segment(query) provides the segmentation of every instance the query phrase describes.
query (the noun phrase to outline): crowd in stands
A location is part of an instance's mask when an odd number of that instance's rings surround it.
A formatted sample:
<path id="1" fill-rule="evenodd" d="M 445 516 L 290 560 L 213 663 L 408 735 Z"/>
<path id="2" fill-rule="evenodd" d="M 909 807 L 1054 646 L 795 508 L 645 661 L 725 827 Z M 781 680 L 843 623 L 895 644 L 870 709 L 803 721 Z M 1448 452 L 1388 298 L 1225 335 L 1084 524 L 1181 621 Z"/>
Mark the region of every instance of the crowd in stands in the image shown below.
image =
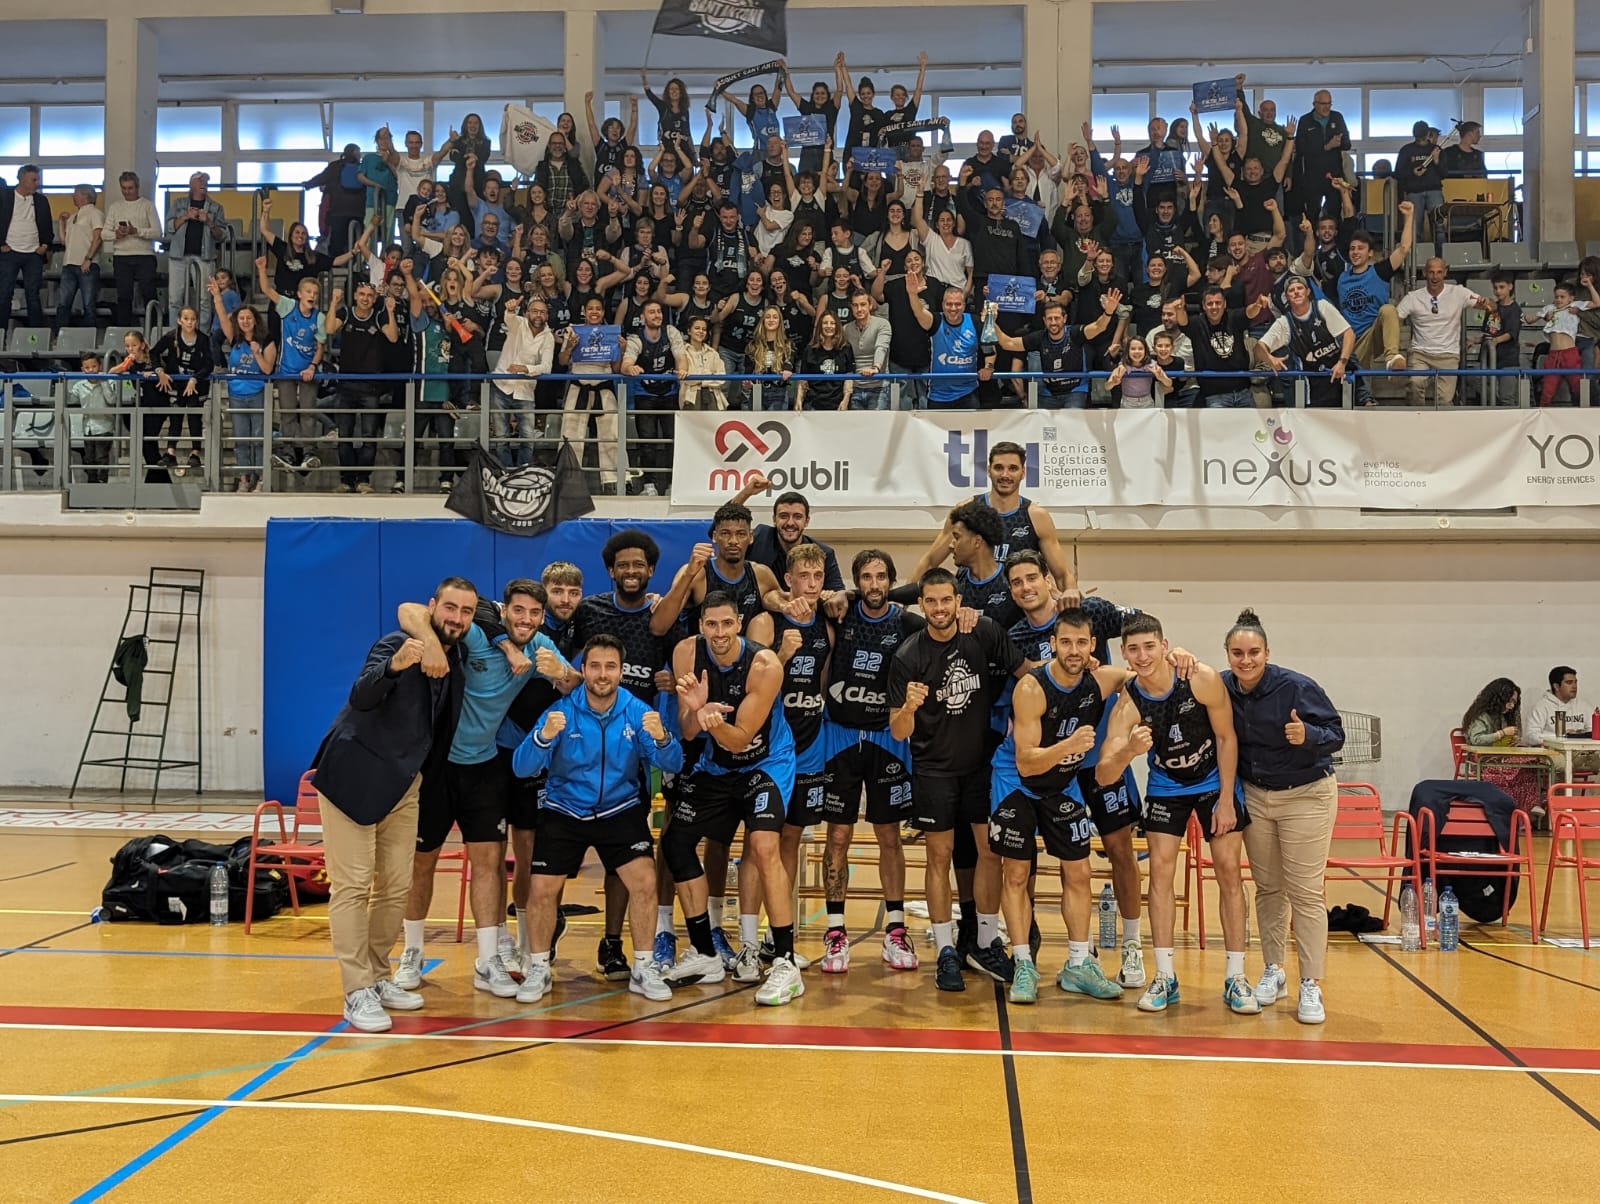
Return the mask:
<path id="1" fill-rule="evenodd" d="M 381 128 L 368 149 L 352 144 L 306 185 L 323 189 L 320 239 L 298 220 L 283 228 L 263 201 L 254 280 L 217 266 L 225 225 L 204 173 L 157 211 L 130 172 L 102 213 L 91 189 L 77 190 L 74 212 L 52 225 L 32 166 L 0 194 L 0 328 L 20 281 L 29 325 L 44 326 L 40 273 L 53 248 L 64 250 L 55 326 L 95 322 L 101 251 L 109 250 L 116 285 L 115 324 L 130 326 L 156 291 L 159 244 L 167 260 L 168 333 L 152 346 L 130 334 L 119 371 L 140 374 L 151 403 L 200 406 L 222 376 L 236 437 L 259 439 L 265 381 L 276 384 L 276 462 L 305 472 L 321 466 L 317 443 L 336 437 L 341 490 L 371 491 L 375 451 L 389 417 L 406 408 L 408 383 L 354 377 L 417 373 L 415 437 L 432 451 L 445 488 L 486 411 L 492 444 L 509 464 L 529 463 L 545 439 L 589 440 L 602 487 L 617 481 L 619 411 L 631 411 L 640 488 L 665 486 L 674 410 L 753 406 L 775 410 L 1022 406 L 1033 371 L 1039 406 L 1132 408 L 1287 404 L 1293 396 L 1280 372 L 1309 371 L 1309 405 L 1342 405 L 1348 375 L 1358 404 L 1371 404 L 1370 379 L 1408 368 L 1460 368 L 1462 314 L 1483 309 L 1493 366 L 1524 367 L 1522 326 L 1543 327 L 1552 368 L 1592 367 L 1600 260 L 1586 260 L 1552 305 L 1523 312 L 1508 277 L 1479 292 L 1450 280 L 1444 262 L 1411 255 L 1418 236 L 1449 237 L 1440 215 L 1443 179 L 1485 175 L 1475 123 L 1460 124 L 1442 146 L 1439 129 L 1422 119 L 1393 166 L 1393 245 L 1384 247 L 1361 197 L 1345 119 L 1322 90 L 1309 113 L 1282 122 L 1270 98 L 1251 110 L 1241 74 L 1234 111 L 1152 119 L 1144 144 L 1047 135 L 1018 112 L 1002 137 L 983 130 L 970 157 L 945 159 L 938 124 L 919 120 L 924 80 L 890 86 L 884 108 L 872 78 L 853 79 L 841 52 L 832 79 L 803 89 L 784 67 L 719 108 L 673 79 L 626 102 L 627 119 L 564 114 L 525 174 L 509 180 L 489 167 L 494 152 L 483 116 L 468 113 L 437 149 Z M 180 413 L 141 431 L 152 470 L 183 470 L 180 421 Z M 1453 402 L 1455 376 L 1411 377 L 1411 401 Z M 821 121 L 820 145 L 785 142 L 788 108 Z M 1577 375 L 1542 378 L 1537 400 L 1578 399 Z M 236 488 L 259 487 L 260 448 L 236 461 Z M 1478 397 L 1514 402 L 1516 381 L 1501 377 Z M 579 339 L 578 326 L 619 326 L 618 341 Z M 747 124 L 755 149 L 736 151 L 731 120 Z M 639 129 L 646 105 L 656 113 L 655 129 Z"/>

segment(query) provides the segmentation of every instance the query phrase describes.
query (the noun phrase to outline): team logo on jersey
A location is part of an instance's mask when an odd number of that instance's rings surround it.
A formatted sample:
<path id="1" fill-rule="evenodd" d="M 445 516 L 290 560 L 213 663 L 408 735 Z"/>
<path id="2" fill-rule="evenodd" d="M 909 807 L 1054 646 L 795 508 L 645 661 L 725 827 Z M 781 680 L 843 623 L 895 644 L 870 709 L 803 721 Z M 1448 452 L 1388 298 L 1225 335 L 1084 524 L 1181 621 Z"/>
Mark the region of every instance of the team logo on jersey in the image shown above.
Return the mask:
<path id="1" fill-rule="evenodd" d="M 943 681 L 935 692 L 935 699 L 944 704 L 947 712 L 952 715 L 962 714 L 967 710 L 974 697 L 982 688 L 983 678 L 962 659 L 958 658 L 947 667 Z"/>

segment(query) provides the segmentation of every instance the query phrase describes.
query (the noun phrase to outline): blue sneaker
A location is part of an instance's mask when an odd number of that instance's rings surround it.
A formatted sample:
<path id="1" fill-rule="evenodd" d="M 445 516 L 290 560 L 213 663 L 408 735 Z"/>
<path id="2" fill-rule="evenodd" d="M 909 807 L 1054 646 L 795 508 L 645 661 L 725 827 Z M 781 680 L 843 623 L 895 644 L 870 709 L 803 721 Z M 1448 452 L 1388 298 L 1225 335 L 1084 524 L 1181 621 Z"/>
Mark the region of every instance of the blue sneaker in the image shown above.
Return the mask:
<path id="1" fill-rule="evenodd" d="M 1139 1010 L 1147 1012 L 1157 1012 L 1164 1011 L 1168 1005 L 1179 1001 L 1178 981 L 1174 975 L 1157 974 L 1140 997 L 1137 1004 Z"/>
<path id="2" fill-rule="evenodd" d="M 1262 1011 L 1262 1007 L 1254 989 L 1243 974 L 1227 978 L 1223 992 L 1223 998 L 1230 1010 L 1237 1014 L 1257 1015 Z"/>
<path id="3" fill-rule="evenodd" d="M 654 939 L 652 950 L 652 962 L 659 967 L 671 968 L 677 961 L 677 941 L 675 932 L 658 932 Z"/>
<path id="4" fill-rule="evenodd" d="M 946 946 L 940 950 L 937 961 L 936 978 L 936 986 L 939 990 L 955 992 L 964 991 L 965 987 L 961 958 L 954 947 Z"/>
<path id="5" fill-rule="evenodd" d="M 712 943 L 716 954 L 721 958 L 725 970 L 732 970 L 737 960 L 738 956 L 727 939 L 722 928 L 713 926 L 711 935 Z"/>

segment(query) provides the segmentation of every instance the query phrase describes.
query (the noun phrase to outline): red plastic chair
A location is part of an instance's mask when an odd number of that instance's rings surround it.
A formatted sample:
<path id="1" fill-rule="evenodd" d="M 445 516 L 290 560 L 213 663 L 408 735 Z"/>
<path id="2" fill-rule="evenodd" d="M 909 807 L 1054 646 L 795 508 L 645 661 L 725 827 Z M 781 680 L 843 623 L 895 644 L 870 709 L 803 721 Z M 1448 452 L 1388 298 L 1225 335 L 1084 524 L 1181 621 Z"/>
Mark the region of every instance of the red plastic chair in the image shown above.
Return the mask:
<path id="1" fill-rule="evenodd" d="M 302 827 L 320 827 L 320 800 L 313 783 L 316 770 L 308 770 L 299 779 L 292 829 L 286 825 L 283 805 L 275 800 L 265 801 L 255 809 L 250 839 L 244 923 L 246 935 L 251 931 L 257 866 L 282 870 L 287 879 L 293 915 L 300 915 L 296 879 L 326 868 L 326 853 L 320 842 L 313 843 L 302 838 Z M 266 846 L 261 843 L 261 819 L 270 810 L 277 816 L 278 840 Z"/>
<path id="2" fill-rule="evenodd" d="M 1449 739 L 1453 768 L 1453 778 L 1459 780 L 1462 776 L 1462 767 L 1466 758 L 1463 750 L 1466 745 L 1464 729 L 1458 727 L 1450 730 Z"/>
<path id="3" fill-rule="evenodd" d="M 1192 897 L 1196 915 L 1198 943 L 1202 950 L 1207 947 L 1205 894 L 1203 888 L 1205 881 L 1217 881 L 1214 862 L 1209 856 L 1208 849 L 1197 815 L 1191 814 L 1185 837 L 1189 863 L 1193 868 L 1193 887 L 1188 892 Z M 1241 846 L 1241 880 L 1248 882 L 1253 880 L 1247 856 Z M 1251 901 L 1246 896 L 1247 911 Z M 1187 908 L 1184 926 L 1187 930 Z"/>
<path id="4" fill-rule="evenodd" d="M 1439 852 L 1437 841 L 1442 836 L 1499 839 L 1481 804 L 1454 798 L 1442 826 L 1438 825 L 1431 810 L 1421 811 L 1424 854 L 1424 873 L 1438 883 L 1441 871 L 1452 870 L 1457 872 L 1504 877 L 1506 885 L 1501 923 L 1508 924 L 1512 879 L 1523 878 L 1527 894 L 1531 937 L 1534 944 L 1539 942 L 1539 919 L 1533 896 L 1535 881 L 1532 826 L 1526 810 L 1511 811 L 1511 841 L 1509 849 L 1497 844 L 1495 852 L 1466 854 Z"/>
<path id="5" fill-rule="evenodd" d="M 1578 881 L 1578 895 L 1583 948 L 1591 948 L 1586 892 L 1586 884 L 1600 880 L 1600 851 L 1594 842 L 1600 842 L 1600 783 L 1556 783 L 1547 791 L 1547 813 L 1551 826 L 1551 849 L 1540 915 L 1540 926 L 1547 928 L 1552 885 L 1556 868 L 1575 870 Z M 1572 852 L 1562 853 L 1562 840 L 1571 840 Z M 1586 851 L 1585 841 L 1591 842 Z"/>
<path id="6" fill-rule="evenodd" d="M 1408 812 L 1397 812 L 1387 830 L 1378 789 L 1369 783 L 1338 783 L 1338 807 L 1332 833 L 1332 841 L 1369 842 L 1373 851 L 1370 855 L 1328 856 L 1327 869 L 1346 871 L 1339 880 L 1385 882 L 1384 924 L 1387 928 L 1390 919 L 1396 881 L 1409 881 L 1419 901 L 1422 897 L 1421 846 L 1416 837 L 1416 826 Z M 1408 856 L 1404 850 L 1409 846 L 1412 851 Z"/>

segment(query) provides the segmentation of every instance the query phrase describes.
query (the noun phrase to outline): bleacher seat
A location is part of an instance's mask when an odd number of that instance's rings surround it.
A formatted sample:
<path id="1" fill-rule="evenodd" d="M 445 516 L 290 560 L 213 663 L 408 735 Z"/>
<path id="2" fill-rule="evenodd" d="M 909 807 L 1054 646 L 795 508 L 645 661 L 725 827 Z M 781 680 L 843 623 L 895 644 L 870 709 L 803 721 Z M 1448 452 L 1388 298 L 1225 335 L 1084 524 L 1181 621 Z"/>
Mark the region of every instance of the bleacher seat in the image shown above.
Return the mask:
<path id="1" fill-rule="evenodd" d="M 1584 256 L 1600 256 L 1600 240 L 1589 240 L 1584 243 Z"/>
<path id="2" fill-rule="evenodd" d="M 132 326 L 113 326 L 108 327 L 100 344 L 106 357 L 109 361 L 105 366 L 109 368 L 116 363 L 120 363 L 125 356 L 124 337 L 129 331 L 143 332 L 141 328 Z"/>
<path id="3" fill-rule="evenodd" d="M 1516 280 L 1515 297 L 1522 306 L 1537 308 L 1554 303 L 1554 291 L 1557 281 L 1550 277 L 1523 277 Z"/>
<path id="4" fill-rule="evenodd" d="M 1580 258 L 1576 242 L 1563 242 L 1551 241 L 1541 243 L 1540 250 L 1546 267 L 1554 272 L 1576 270 Z"/>
<path id="5" fill-rule="evenodd" d="M 51 333 L 48 327 L 39 328 L 20 326 L 13 328 L 5 346 L 5 354 L 14 359 L 30 359 L 48 356 L 51 344 Z"/>
<path id="6" fill-rule="evenodd" d="M 61 357 L 74 356 L 99 350 L 102 344 L 96 328 L 92 326 L 79 326 L 77 327 L 65 327 L 57 334 L 53 347 L 53 354 Z"/>
<path id="7" fill-rule="evenodd" d="M 1477 242 L 1445 242 L 1442 248 L 1442 257 L 1449 271 L 1453 274 L 1483 271 L 1493 266 L 1483 255 L 1481 247 Z"/>
<path id="8" fill-rule="evenodd" d="M 1489 244 L 1490 263 L 1497 268 L 1512 272 L 1529 272 L 1542 270 L 1544 264 L 1533 256 L 1527 242 L 1499 242 Z"/>

